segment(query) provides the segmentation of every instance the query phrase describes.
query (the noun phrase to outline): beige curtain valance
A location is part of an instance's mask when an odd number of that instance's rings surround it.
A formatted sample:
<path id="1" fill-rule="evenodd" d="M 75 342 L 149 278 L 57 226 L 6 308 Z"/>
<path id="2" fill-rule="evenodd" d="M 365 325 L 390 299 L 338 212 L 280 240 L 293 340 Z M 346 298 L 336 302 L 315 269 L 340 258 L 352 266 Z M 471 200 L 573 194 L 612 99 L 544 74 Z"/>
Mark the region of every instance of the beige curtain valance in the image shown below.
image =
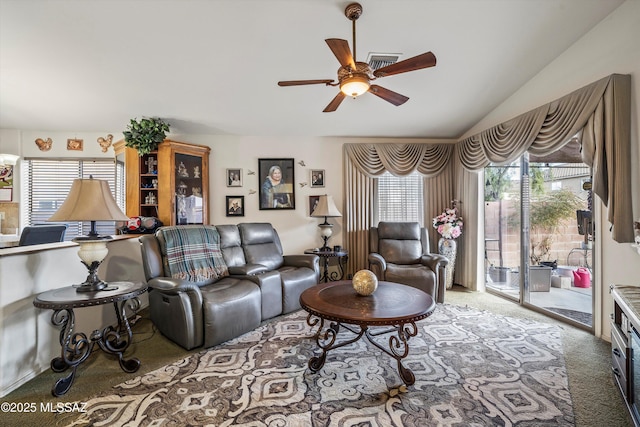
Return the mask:
<path id="1" fill-rule="evenodd" d="M 377 209 L 376 205 L 377 177 L 387 171 L 397 176 L 404 176 L 416 171 L 423 175 L 425 199 L 424 214 L 426 223 L 452 200 L 452 172 L 451 161 L 456 158 L 452 155 L 456 144 L 423 144 L 411 143 L 407 144 L 387 143 L 359 144 L 355 143 L 343 145 L 344 179 L 344 189 L 345 199 L 343 209 L 343 218 L 346 234 L 344 242 L 349 251 L 347 275 L 368 267 L 369 239 L 369 229 L 376 224 Z M 429 227 L 431 234 L 436 233 Z"/>
<path id="2" fill-rule="evenodd" d="M 633 217 L 631 200 L 630 137 L 630 76 L 614 74 L 573 92 L 568 95 L 515 118 L 460 141 L 458 145 L 457 156 L 461 165 L 468 170 L 477 171 L 492 163 L 499 165 L 507 164 L 518 158 L 526 151 L 538 155 L 546 155 L 563 147 L 576 134 L 581 133 L 583 161 L 593 168 L 593 190 L 609 208 L 609 220 L 613 226 L 612 238 L 620 243 L 633 242 Z"/>
<path id="3" fill-rule="evenodd" d="M 454 144 L 411 144 L 379 143 L 377 144 L 345 144 L 344 149 L 351 162 L 360 172 L 369 177 L 379 176 L 387 171 L 397 176 L 404 176 L 416 171 L 427 177 L 433 177 L 442 172 L 452 158 Z"/>

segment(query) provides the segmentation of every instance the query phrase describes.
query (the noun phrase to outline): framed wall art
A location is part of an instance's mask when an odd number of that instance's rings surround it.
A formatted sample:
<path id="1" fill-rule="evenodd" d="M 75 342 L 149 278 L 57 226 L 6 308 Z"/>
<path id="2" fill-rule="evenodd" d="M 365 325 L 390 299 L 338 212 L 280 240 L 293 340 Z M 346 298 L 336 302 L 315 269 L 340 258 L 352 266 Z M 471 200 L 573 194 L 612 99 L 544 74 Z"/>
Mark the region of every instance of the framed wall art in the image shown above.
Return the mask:
<path id="1" fill-rule="evenodd" d="M 295 209 L 294 162 L 294 158 L 269 158 L 267 159 L 259 159 L 259 163 L 258 167 L 260 183 L 259 192 L 260 201 L 259 206 L 259 210 L 286 209 Z"/>
<path id="2" fill-rule="evenodd" d="M 311 215 L 317 206 L 319 202 L 320 196 L 318 195 L 316 196 L 309 196 L 309 216 L 311 216 Z"/>
<path id="3" fill-rule="evenodd" d="M 67 139 L 67 150 L 76 151 L 83 151 L 83 139 L 79 139 L 75 138 L 74 139 L 70 138 L 71 139 Z"/>
<path id="4" fill-rule="evenodd" d="M 242 169 L 226 169 L 226 175 L 227 187 L 242 187 Z"/>
<path id="5" fill-rule="evenodd" d="M 226 217 L 237 216 L 241 217 L 244 216 L 244 196 L 226 196 Z"/>
<path id="6" fill-rule="evenodd" d="M 325 182 L 324 184 L 325 176 L 325 170 L 313 169 L 310 172 L 310 180 L 311 184 L 310 187 L 313 188 L 320 188 L 325 187 Z"/>
<path id="7" fill-rule="evenodd" d="M 0 201 L 12 201 L 13 179 L 13 173 L 14 169 L 13 165 L 4 165 L 0 164 Z"/>

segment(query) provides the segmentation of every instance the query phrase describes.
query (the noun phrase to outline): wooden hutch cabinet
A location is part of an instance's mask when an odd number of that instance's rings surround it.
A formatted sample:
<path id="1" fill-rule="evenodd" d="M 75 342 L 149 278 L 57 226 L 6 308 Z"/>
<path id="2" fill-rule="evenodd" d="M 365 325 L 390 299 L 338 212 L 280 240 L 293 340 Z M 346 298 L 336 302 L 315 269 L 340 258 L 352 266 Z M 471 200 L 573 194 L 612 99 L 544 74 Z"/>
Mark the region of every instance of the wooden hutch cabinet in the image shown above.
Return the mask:
<path id="1" fill-rule="evenodd" d="M 156 151 L 140 156 L 136 150 L 125 146 L 124 140 L 118 141 L 114 146 L 117 158 L 124 158 L 126 186 L 126 214 L 130 217 L 141 216 L 158 218 L 165 225 L 190 224 L 209 224 L 209 161 L 210 147 L 165 139 L 158 147 Z"/>

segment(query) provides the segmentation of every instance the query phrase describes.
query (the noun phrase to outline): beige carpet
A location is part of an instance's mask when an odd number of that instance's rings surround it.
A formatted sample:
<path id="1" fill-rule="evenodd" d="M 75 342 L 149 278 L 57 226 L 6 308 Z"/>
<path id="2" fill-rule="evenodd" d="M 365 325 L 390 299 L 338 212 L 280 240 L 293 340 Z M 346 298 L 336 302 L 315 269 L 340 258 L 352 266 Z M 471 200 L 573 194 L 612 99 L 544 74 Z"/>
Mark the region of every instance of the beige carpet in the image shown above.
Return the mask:
<path id="1" fill-rule="evenodd" d="M 565 359 L 569 381 L 569 387 L 573 403 L 576 426 L 582 427 L 619 426 L 628 426 L 632 425 L 621 397 L 613 381 L 610 369 L 610 345 L 584 331 L 568 326 L 489 294 L 468 292 L 455 286 L 446 296 L 446 303 L 466 305 L 509 316 L 523 318 L 560 325 Z M 143 311 L 143 317 L 134 327 L 134 343 L 130 349 L 143 362 L 140 371 L 135 374 L 122 373 L 116 361 L 98 351 L 79 370 L 77 379 L 69 393 L 61 398 L 53 398 L 50 393 L 51 387 L 60 374 L 47 371 L 4 398 L 2 402 L 35 404 L 39 409 L 41 404 L 50 408 L 61 402 L 84 403 L 89 398 L 125 381 L 181 359 L 200 350 L 188 352 L 170 342 L 155 331 Z M 69 414 L 38 411 L 31 413 L 2 413 L 0 420 L 2 425 L 12 426 L 41 425 L 68 425 Z"/>

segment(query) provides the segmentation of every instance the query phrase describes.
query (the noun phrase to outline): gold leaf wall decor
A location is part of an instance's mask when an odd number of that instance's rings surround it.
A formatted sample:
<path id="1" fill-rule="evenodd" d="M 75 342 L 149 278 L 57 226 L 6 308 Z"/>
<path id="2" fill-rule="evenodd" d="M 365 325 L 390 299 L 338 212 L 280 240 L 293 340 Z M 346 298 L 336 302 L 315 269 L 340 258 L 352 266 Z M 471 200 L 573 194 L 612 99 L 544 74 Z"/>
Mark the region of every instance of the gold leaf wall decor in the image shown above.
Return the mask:
<path id="1" fill-rule="evenodd" d="M 112 134 L 108 134 L 106 138 L 100 137 L 97 138 L 97 141 L 102 149 L 102 152 L 106 153 L 108 149 L 112 144 L 113 135 Z"/>
<path id="2" fill-rule="evenodd" d="M 41 138 L 36 138 L 35 143 L 38 147 L 40 151 L 49 151 L 52 147 L 52 143 L 53 143 L 51 138 L 48 138 L 45 140 Z"/>

